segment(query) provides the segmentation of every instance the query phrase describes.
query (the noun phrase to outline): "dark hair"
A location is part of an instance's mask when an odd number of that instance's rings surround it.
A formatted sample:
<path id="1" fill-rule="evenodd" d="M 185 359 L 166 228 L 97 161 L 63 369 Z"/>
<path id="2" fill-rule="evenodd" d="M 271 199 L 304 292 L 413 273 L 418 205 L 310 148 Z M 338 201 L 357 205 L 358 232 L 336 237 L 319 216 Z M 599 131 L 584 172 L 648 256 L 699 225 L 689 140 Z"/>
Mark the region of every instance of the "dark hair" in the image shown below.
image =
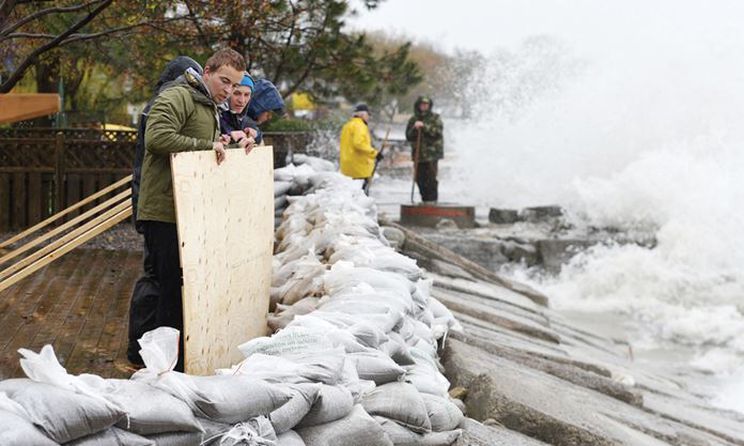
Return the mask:
<path id="1" fill-rule="evenodd" d="M 223 48 L 214 53 L 206 62 L 206 66 L 211 71 L 216 71 L 222 66 L 227 65 L 241 72 L 246 71 L 246 62 L 244 57 L 236 51 L 230 48 Z"/>

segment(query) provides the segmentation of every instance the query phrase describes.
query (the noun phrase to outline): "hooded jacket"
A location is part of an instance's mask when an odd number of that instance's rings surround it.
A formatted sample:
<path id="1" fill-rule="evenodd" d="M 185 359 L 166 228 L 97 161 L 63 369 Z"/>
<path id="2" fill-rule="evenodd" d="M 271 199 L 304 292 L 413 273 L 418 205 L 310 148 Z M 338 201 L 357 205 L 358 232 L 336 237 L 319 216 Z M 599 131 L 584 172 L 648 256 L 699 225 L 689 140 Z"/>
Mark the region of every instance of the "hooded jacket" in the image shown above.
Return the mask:
<path id="1" fill-rule="evenodd" d="M 154 102 L 158 95 L 165 87 L 169 86 L 190 67 L 200 74 L 204 71 L 198 62 L 187 56 L 178 56 L 167 64 L 161 74 L 155 87 L 153 96 L 146 105 L 139 118 L 134 162 L 133 165 L 132 196 L 133 219 L 135 222 L 135 226 L 138 232 L 143 233 L 142 227 L 136 224 L 141 178 L 142 167 L 145 154 L 145 133 L 149 112 Z"/>
<path id="2" fill-rule="evenodd" d="M 137 219 L 175 223 L 175 215 L 170 160 L 170 153 L 185 151 L 211 150 L 213 143 L 219 136 L 219 117 L 216 105 L 212 99 L 208 89 L 201 76 L 196 70 L 188 69 L 170 86 L 166 86 L 154 101 L 149 113 L 145 134 L 145 150 Z"/>
<path id="3" fill-rule="evenodd" d="M 419 106 L 423 101 L 425 97 L 421 96 L 416 101 L 414 105 L 414 114 L 409 120 L 406 127 L 406 138 L 411 144 L 414 158 L 418 139 L 418 130 L 414 127 L 415 121 L 421 121 L 425 124 L 421 129 L 421 143 L 418 161 L 423 162 L 435 161 L 443 158 L 444 153 L 443 148 L 443 125 L 439 114 L 432 112 L 433 106 L 433 101 L 429 100 L 430 106 L 426 112 L 419 111 Z"/>
<path id="4" fill-rule="evenodd" d="M 340 139 L 340 170 L 342 174 L 354 178 L 367 178 L 372 175 L 374 168 L 375 158 L 378 152 L 371 146 L 371 137 L 369 129 L 366 122 L 361 117 L 353 117 L 343 126 Z"/>
<path id="5" fill-rule="evenodd" d="M 251 119 L 247 114 L 248 106 L 240 113 L 233 112 L 230 108 L 229 100 L 219 106 L 220 114 L 220 130 L 221 134 L 230 134 L 230 132 L 247 128 L 251 128 L 257 131 L 257 135 L 255 139 L 256 143 L 260 144 L 262 141 L 262 133 L 255 120 Z"/>
<path id="6" fill-rule="evenodd" d="M 285 105 L 281 95 L 276 87 L 268 79 L 261 79 L 256 81 L 252 96 L 247 108 L 247 115 L 254 121 L 258 120 L 258 116 L 265 111 L 273 111 L 278 113 L 282 113 Z"/>

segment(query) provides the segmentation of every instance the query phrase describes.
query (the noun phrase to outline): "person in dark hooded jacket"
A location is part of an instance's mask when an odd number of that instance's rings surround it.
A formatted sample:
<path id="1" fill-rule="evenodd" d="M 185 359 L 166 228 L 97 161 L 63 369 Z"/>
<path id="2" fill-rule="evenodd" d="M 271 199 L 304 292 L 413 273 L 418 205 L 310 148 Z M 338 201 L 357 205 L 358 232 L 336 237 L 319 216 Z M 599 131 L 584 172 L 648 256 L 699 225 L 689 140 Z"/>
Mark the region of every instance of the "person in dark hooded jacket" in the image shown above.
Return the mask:
<path id="1" fill-rule="evenodd" d="M 435 203 L 438 199 L 438 161 L 443 158 L 443 126 L 440 116 L 432 111 L 433 102 L 429 97 L 421 96 L 416 101 L 414 105 L 414 115 L 409 119 L 406 129 L 406 139 L 412 144 L 413 159 L 417 161 L 415 168 L 416 180 L 423 203 Z M 415 153 L 420 140 L 419 154 Z"/>
<path id="2" fill-rule="evenodd" d="M 145 243 L 144 244 L 143 268 L 144 272 L 135 284 L 130 303 L 130 313 L 128 335 L 128 346 L 127 355 L 130 362 L 141 365 L 143 361 L 139 353 L 138 339 L 146 332 L 156 328 L 156 313 L 159 291 L 152 259 Z M 169 86 L 189 68 L 202 75 L 203 70 L 199 63 L 187 56 L 178 56 L 167 64 L 162 72 L 154 90 L 154 94 L 141 113 L 139 121 L 133 169 L 132 191 L 133 219 L 137 232 L 144 234 L 143 224 L 137 221 L 137 210 L 140 187 L 142 166 L 145 154 L 145 144 L 144 140 L 148 115 L 153 103 L 161 91 Z"/>
<path id="3" fill-rule="evenodd" d="M 252 97 L 247 109 L 247 115 L 260 125 L 272 119 L 273 115 L 283 115 L 285 105 L 281 95 L 276 87 L 268 80 L 262 79 L 255 82 L 255 86 Z"/>

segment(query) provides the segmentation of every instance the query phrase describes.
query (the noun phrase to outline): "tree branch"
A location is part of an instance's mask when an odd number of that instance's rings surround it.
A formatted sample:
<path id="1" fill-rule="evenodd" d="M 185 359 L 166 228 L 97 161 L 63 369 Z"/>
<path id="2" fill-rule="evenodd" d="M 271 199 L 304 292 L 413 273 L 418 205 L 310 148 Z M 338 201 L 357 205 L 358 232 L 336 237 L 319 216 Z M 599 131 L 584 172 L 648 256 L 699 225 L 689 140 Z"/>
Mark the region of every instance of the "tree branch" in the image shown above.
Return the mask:
<path id="1" fill-rule="evenodd" d="M 26 58 L 10 76 L 7 80 L 0 84 L 0 93 L 7 93 L 24 75 L 26 70 L 35 62 L 40 55 L 56 47 L 63 41 L 90 22 L 111 4 L 113 0 L 103 0 L 94 10 L 90 12 L 83 18 L 74 24 L 64 32 L 51 41 L 33 51 Z"/>
<path id="2" fill-rule="evenodd" d="M 62 13 L 73 12 L 81 10 L 100 2 L 102 0 L 95 0 L 76 6 L 64 7 L 54 7 L 38 11 L 20 20 L 14 24 L 0 31 L 0 37 L 7 35 L 24 25 L 43 16 L 55 13 Z"/>

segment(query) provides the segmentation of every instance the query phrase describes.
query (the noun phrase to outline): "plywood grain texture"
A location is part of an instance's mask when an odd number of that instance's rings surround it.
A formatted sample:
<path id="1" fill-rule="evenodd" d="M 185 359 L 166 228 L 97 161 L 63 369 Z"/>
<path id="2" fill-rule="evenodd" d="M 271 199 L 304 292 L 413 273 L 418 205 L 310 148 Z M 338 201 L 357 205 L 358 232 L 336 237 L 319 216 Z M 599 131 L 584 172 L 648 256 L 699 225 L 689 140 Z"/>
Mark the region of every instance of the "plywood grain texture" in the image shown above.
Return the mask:
<path id="1" fill-rule="evenodd" d="M 248 156 L 240 149 L 227 150 L 226 160 L 218 167 L 214 151 L 186 152 L 173 154 L 171 159 L 183 281 L 185 371 L 190 374 L 210 375 L 218 368 L 227 367 L 240 361 L 242 356 L 236 346 L 250 339 L 267 334 L 266 315 L 268 310 L 273 244 L 273 151 L 270 145 L 254 148 Z"/>

